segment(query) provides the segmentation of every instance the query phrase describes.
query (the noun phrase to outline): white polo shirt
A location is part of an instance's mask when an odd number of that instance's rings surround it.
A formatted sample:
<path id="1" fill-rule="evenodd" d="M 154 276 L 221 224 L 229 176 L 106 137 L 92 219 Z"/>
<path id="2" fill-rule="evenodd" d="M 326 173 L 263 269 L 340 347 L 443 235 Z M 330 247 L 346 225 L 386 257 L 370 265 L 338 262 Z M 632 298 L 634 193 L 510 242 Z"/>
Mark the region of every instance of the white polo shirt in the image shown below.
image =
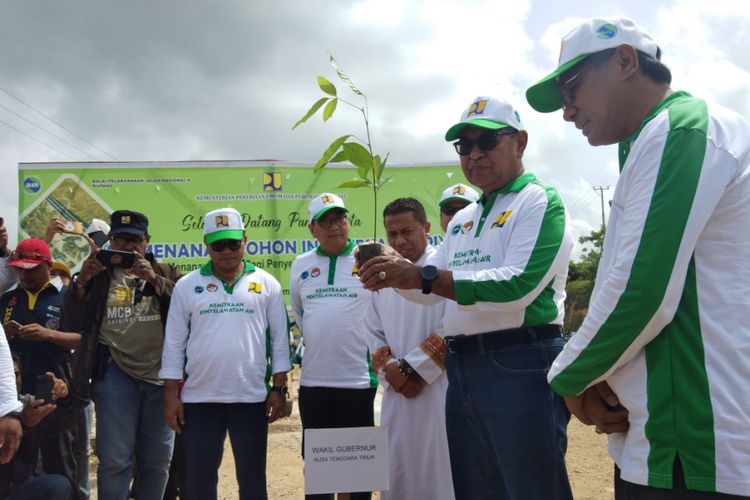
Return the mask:
<path id="1" fill-rule="evenodd" d="M 369 352 L 361 323 L 369 308 L 372 293 L 364 289 L 358 277 L 356 263 L 353 253 L 355 245 L 351 239 L 344 251 L 337 256 L 329 255 L 319 248 L 300 255 L 293 262 L 290 275 L 290 291 L 292 310 L 302 331 L 305 349 L 302 361 L 301 385 L 311 387 L 361 388 L 377 387 L 377 381 L 371 368 Z"/>
<path id="2" fill-rule="evenodd" d="M 174 287 L 165 334 L 165 340 L 160 377 L 164 379 L 181 380 L 185 370 L 186 380 L 180 397 L 183 402 L 253 403 L 265 401 L 267 394 L 267 377 L 272 374 L 291 370 L 288 322 L 280 284 L 272 275 L 246 262 L 243 273 L 233 284 L 227 284 L 212 273 L 211 261 L 201 268 L 190 273 L 178 281 Z"/>

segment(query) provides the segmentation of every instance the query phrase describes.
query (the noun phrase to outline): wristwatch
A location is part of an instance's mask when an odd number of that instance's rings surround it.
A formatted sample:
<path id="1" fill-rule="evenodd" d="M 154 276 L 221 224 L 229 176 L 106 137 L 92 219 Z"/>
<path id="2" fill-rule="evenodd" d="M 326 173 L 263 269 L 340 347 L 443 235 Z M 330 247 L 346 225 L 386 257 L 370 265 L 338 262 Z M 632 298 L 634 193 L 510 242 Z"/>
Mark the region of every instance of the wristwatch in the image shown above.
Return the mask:
<path id="1" fill-rule="evenodd" d="M 398 363 L 398 368 L 400 373 L 406 377 L 408 377 L 412 375 L 415 371 L 413 367 L 404 359 L 400 359 Z"/>
<path id="2" fill-rule="evenodd" d="M 21 411 L 12 411 L 1 417 L 3 418 L 8 417 L 18 419 L 19 421 L 23 421 L 23 412 Z"/>
<path id="3" fill-rule="evenodd" d="M 422 282 L 421 286 L 423 294 L 430 294 L 432 291 L 432 287 L 434 282 L 438 277 L 439 273 L 437 268 L 433 265 L 427 265 L 422 268 L 421 273 L 421 278 Z"/>
<path id="4" fill-rule="evenodd" d="M 281 386 L 272 386 L 271 388 L 271 392 L 276 392 L 284 396 L 288 396 L 288 388 L 285 384 Z"/>

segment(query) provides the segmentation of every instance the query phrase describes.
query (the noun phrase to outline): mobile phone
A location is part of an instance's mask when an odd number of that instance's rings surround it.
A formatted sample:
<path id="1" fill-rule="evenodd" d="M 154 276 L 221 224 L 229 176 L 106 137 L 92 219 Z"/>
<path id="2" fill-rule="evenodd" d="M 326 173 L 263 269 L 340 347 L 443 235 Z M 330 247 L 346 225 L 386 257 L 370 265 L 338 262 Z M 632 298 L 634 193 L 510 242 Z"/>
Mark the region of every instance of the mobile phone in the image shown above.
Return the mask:
<path id="1" fill-rule="evenodd" d="M 35 395 L 36 400 L 44 399 L 45 403 L 52 404 L 57 404 L 53 401 L 52 397 L 53 379 L 46 374 L 42 375 L 38 375 L 36 378 Z"/>
<path id="2" fill-rule="evenodd" d="M 21 324 L 14 320 L 10 320 L 2 324 L 8 339 L 11 339 L 18 335 L 19 331 L 22 326 Z"/>
<path id="3" fill-rule="evenodd" d="M 108 236 L 102 231 L 95 231 L 90 233 L 89 232 L 89 236 L 100 249 L 106 244 L 108 240 Z"/>
<path id="4" fill-rule="evenodd" d="M 117 267 L 127 269 L 129 269 L 133 267 L 135 260 L 135 253 L 108 249 L 102 249 L 97 253 L 96 257 L 99 262 L 105 266 L 113 268 Z"/>
<path id="5" fill-rule="evenodd" d="M 83 234 L 84 230 L 83 224 L 81 222 L 68 220 L 63 222 L 64 226 L 64 231 L 65 233 L 81 235 Z"/>

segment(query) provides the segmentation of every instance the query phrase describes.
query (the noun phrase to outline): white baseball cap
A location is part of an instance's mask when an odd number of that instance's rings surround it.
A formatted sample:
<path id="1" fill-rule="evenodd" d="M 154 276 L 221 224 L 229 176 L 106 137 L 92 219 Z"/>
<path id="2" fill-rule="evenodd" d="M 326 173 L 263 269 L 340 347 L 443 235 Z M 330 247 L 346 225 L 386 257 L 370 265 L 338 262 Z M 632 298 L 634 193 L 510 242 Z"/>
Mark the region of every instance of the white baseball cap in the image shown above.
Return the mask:
<path id="1" fill-rule="evenodd" d="M 458 200 L 466 201 L 468 203 L 476 202 L 479 198 L 478 193 L 472 188 L 464 184 L 458 183 L 447 188 L 443 191 L 439 203 L 440 208 L 445 204 L 451 201 Z"/>
<path id="2" fill-rule="evenodd" d="M 204 234 L 206 242 L 210 244 L 216 241 L 224 239 L 237 240 L 242 240 L 244 236 L 244 227 L 240 213 L 236 209 L 230 208 L 221 208 L 209 212 L 204 215 Z"/>
<path id="3" fill-rule="evenodd" d="M 96 218 L 92 218 L 91 222 L 84 232 L 84 234 L 89 235 L 96 232 L 101 232 L 107 235 L 110 231 L 110 225 L 106 222 L 100 219 Z"/>
<path id="4" fill-rule="evenodd" d="M 591 18 L 579 25 L 563 37 L 558 65 L 554 71 L 528 89 L 526 93 L 527 100 L 534 109 L 541 112 L 552 112 L 562 107 L 557 80 L 560 75 L 592 54 L 626 44 L 630 45 L 637 50 L 657 59 L 660 52 L 658 45 L 645 30 L 628 18 Z"/>
<path id="5" fill-rule="evenodd" d="M 509 127 L 519 130 L 524 129 L 519 114 L 510 104 L 503 100 L 485 96 L 480 96 L 475 99 L 462 114 L 460 122 L 452 126 L 446 133 L 445 137 L 446 141 L 451 141 L 459 138 L 462 131 L 466 126 L 473 126 L 494 131 Z"/>
<path id="6" fill-rule="evenodd" d="M 308 218 L 310 221 L 317 220 L 330 210 L 336 208 L 343 210 L 344 212 L 348 212 L 344 205 L 343 200 L 335 194 L 331 193 L 322 193 L 311 201 L 308 208 Z"/>

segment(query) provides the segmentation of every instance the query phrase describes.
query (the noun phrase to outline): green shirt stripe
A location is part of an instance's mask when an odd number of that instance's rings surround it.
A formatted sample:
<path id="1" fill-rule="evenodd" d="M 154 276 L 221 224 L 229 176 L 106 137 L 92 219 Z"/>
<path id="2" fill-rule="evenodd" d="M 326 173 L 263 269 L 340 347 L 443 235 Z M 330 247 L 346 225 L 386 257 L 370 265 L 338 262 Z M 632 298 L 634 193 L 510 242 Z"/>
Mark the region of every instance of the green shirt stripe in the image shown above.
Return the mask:
<path id="1" fill-rule="evenodd" d="M 663 299 L 674 265 L 700 177 L 705 150 L 705 139 L 708 123 L 707 109 L 704 102 L 687 97 L 683 99 L 673 99 L 669 101 L 670 127 L 646 218 L 627 284 L 613 311 L 578 357 L 551 381 L 552 388 L 561 395 L 571 396 L 582 392 L 591 382 L 605 373 L 641 333 L 656 312 Z"/>
<path id="2" fill-rule="evenodd" d="M 479 301 L 500 303 L 517 301 L 537 287 L 551 267 L 563 241 L 565 226 L 565 213 L 563 203 L 555 189 L 543 185 L 534 179 L 534 183 L 544 188 L 547 198 L 547 204 L 537 239 L 528 261 L 522 273 L 508 280 L 498 281 L 494 280 L 486 281 L 456 280 L 454 286 L 457 302 L 462 305 L 469 305 Z M 547 323 L 555 319 L 559 313 L 553 300 L 554 292 L 550 286 L 534 300 L 525 313 L 524 326 L 533 326 Z"/>

